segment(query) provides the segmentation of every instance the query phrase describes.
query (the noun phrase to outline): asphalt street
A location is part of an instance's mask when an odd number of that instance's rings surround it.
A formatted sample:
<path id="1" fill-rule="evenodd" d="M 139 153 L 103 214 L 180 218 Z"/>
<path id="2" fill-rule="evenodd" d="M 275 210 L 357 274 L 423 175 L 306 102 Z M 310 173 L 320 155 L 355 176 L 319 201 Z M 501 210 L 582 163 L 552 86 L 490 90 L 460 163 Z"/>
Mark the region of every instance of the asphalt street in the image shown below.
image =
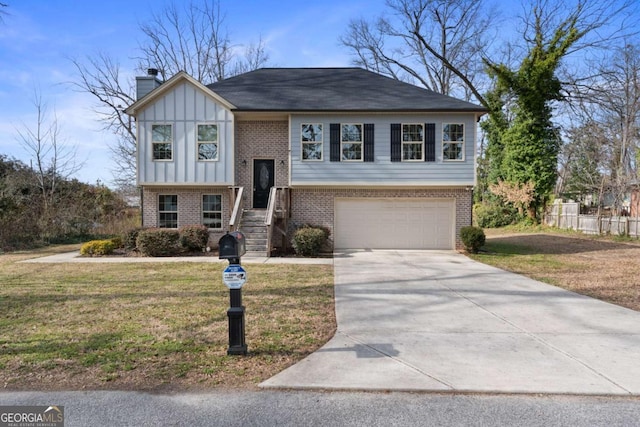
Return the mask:
<path id="1" fill-rule="evenodd" d="M 166 395 L 132 392 L 108 391 L 74 392 L 22 392 L 0 393 L 0 405 L 64 405 L 66 427 L 109 426 L 117 427 L 124 426 L 224 426 L 228 427 L 271 426 L 496 426 L 586 426 L 627 427 L 640 426 L 640 399 L 616 397 L 470 395 L 432 394 L 397 392 L 383 393 L 359 392 L 273 391 L 245 391 L 236 390 L 203 393 Z"/>

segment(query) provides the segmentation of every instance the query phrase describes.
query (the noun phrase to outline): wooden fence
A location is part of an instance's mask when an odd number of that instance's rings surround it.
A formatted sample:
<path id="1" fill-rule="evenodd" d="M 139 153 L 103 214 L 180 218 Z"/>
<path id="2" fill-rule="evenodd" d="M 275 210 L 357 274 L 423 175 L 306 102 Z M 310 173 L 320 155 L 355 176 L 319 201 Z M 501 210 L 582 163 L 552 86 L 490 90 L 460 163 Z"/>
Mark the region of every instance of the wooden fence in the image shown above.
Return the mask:
<path id="1" fill-rule="evenodd" d="M 571 203 L 554 203 L 551 208 L 550 212 L 545 215 L 545 223 L 550 226 L 553 226 L 564 229 L 573 229 L 588 234 L 599 234 L 626 235 L 637 238 L 640 237 L 640 217 L 616 216 L 608 216 L 586 215 L 578 213 L 580 208 L 579 203 Z"/>

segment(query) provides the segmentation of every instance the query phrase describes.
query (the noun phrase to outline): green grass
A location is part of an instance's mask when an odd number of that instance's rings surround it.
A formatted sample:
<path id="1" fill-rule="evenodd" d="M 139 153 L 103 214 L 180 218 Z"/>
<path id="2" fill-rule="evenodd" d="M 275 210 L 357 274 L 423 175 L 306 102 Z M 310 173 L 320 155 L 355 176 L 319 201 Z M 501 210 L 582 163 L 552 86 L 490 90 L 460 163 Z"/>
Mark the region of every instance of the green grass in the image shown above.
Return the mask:
<path id="1" fill-rule="evenodd" d="M 331 266 L 295 265 L 247 265 L 249 280 L 243 289 L 243 303 L 246 308 L 246 338 L 249 356 L 227 357 L 229 290 L 221 283 L 223 264 L 200 263 L 108 264 L 27 264 L 15 261 L 29 257 L 27 253 L 0 256 L 0 309 L 3 314 L 0 324 L 0 378 L 8 389 L 71 389 L 80 387 L 95 388 L 154 389 L 166 387 L 186 389 L 220 386 L 239 387 L 252 386 L 305 356 L 327 341 L 335 329 L 333 305 L 333 274 Z"/>

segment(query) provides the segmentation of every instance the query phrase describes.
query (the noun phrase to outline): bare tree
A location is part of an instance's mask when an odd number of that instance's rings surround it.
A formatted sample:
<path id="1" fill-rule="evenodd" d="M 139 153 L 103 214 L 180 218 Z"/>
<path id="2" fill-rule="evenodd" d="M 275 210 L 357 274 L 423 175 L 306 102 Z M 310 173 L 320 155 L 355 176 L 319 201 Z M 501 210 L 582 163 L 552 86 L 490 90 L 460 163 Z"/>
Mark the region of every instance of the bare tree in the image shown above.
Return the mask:
<path id="1" fill-rule="evenodd" d="M 76 161 L 76 148 L 66 143 L 61 137 L 61 133 L 57 117 L 54 110 L 53 118 L 48 118 L 47 106 L 42 99 L 40 93 L 36 91 L 33 102 L 36 112 L 36 123 L 32 126 L 24 124 L 22 129 L 17 129 L 17 140 L 31 157 L 31 166 L 37 181 L 37 188 L 41 191 L 43 211 L 47 217 L 52 218 L 52 209 L 54 205 L 59 181 L 66 179 L 78 171 L 82 165 Z"/>
<path id="2" fill-rule="evenodd" d="M 476 88 L 482 65 L 481 57 L 490 40 L 489 33 L 493 25 L 494 10 L 486 6 L 486 2 L 474 0 L 389 0 L 387 4 L 392 12 L 372 23 L 362 19 L 351 21 L 346 34 L 340 38 L 340 42 L 354 53 L 355 64 L 403 80 L 412 79 L 427 88 L 448 95 L 461 90 L 467 100 L 473 94 L 479 101 L 482 97 Z"/>
<path id="3" fill-rule="evenodd" d="M 597 158 L 597 167 L 604 175 L 604 184 L 612 198 L 614 211 L 619 211 L 625 195 L 633 188 L 638 188 L 640 137 L 640 47 L 631 43 L 615 49 L 610 49 L 598 64 L 591 64 L 595 74 L 581 82 L 580 94 L 581 108 L 576 110 L 585 124 L 581 126 L 593 129 L 579 139 L 570 139 L 564 149 L 570 152 L 577 149 L 586 141 L 601 148 Z M 572 178 L 574 185 L 595 186 L 595 182 L 576 182 L 576 177 Z M 578 177 L 585 181 L 587 177 Z M 594 127 L 600 131 L 594 132 Z"/>
<path id="4" fill-rule="evenodd" d="M 159 13 L 153 14 L 151 20 L 147 23 L 143 23 L 140 28 L 145 37 L 145 41 L 140 46 L 142 55 L 139 59 L 139 69 L 145 69 L 150 67 L 159 69 L 160 74 L 164 80 L 180 71 L 185 71 L 199 81 L 210 83 L 224 79 L 227 74 L 227 69 L 233 58 L 232 47 L 226 30 L 223 25 L 225 17 L 221 14 L 219 2 L 204 2 L 201 6 L 192 2 L 180 9 L 176 3 L 171 4 Z"/>
<path id="5" fill-rule="evenodd" d="M 137 71 L 141 73 L 150 68 L 158 69 L 163 80 L 183 70 L 206 85 L 236 74 L 264 66 L 268 59 L 262 39 L 256 44 L 251 44 L 243 50 L 238 46 L 232 45 L 224 24 L 224 18 L 217 0 L 202 3 L 191 2 L 183 6 L 180 2 L 168 5 L 165 9 L 153 15 L 149 22 L 141 24 L 140 29 L 144 37 L 139 47 L 141 54 L 138 58 Z M 135 101 L 135 81 L 122 72 L 119 62 L 102 52 L 84 60 L 72 59 L 80 78 L 72 84 L 79 90 L 92 94 L 97 102 L 94 108 L 105 128 L 116 135 L 117 141 L 110 148 L 117 165 L 113 173 L 115 183 L 122 188 L 135 182 L 135 163 L 136 141 L 135 123 L 123 110 Z"/>
<path id="6" fill-rule="evenodd" d="M 116 161 L 116 169 L 112 171 L 116 185 L 120 186 L 135 182 L 135 167 L 136 139 L 135 122 L 123 112 L 125 108 L 135 102 L 135 81 L 124 77 L 121 72 L 120 65 L 103 52 L 93 57 L 89 57 L 86 64 L 74 59 L 72 61 L 78 72 L 78 80 L 73 83 L 75 87 L 92 95 L 96 102 L 94 109 L 104 130 L 113 133 L 116 137 L 115 143 L 109 147 L 113 157 Z"/>
<path id="7" fill-rule="evenodd" d="M 0 23 L 3 23 L 4 21 L 4 16 L 8 14 L 4 8 L 8 8 L 8 4 L 0 2 Z"/>

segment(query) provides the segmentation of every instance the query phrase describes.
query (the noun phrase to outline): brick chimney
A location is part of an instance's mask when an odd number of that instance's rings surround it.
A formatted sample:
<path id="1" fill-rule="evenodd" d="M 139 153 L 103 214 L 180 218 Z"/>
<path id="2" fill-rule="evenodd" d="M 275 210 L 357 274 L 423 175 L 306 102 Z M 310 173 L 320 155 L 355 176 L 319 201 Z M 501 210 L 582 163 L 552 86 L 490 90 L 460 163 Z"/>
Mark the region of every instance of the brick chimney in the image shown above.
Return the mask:
<path id="1" fill-rule="evenodd" d="M 162 81 L 158 79 L 158 70 L 154 68 L 148 68 L 146 76 L 140 76 L 136 77 L 136 100 L 140 99 L 156 88 L 162 84 Z"/>

